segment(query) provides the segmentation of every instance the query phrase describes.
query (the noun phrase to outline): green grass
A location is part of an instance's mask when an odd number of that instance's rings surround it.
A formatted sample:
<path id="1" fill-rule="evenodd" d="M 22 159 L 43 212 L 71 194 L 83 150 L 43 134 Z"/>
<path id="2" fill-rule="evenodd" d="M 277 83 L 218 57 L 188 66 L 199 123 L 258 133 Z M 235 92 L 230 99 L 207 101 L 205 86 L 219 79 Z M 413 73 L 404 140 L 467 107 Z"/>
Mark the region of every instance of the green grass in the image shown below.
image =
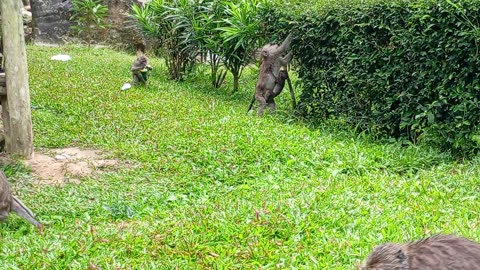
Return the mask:
<path id="1" fill-rule="evenodd" d="M 277 114 L 261 118 L 245 113 L 253 91 L 256 78 L 254 70 L 243 75 L 240 93 L 227 95 L 229 88 L 210 89 L 205 70 L 181 83 L 166 81 L 166 71 L 159 59 L 151 59 L 154 70 L 148 86 L 121 91 L 120 86 L 130 79 L 128 70 L 135 56 L 109 50 L 68 47 L 50 48 L 30 46 L 28 52 L 36 150 L 74 145 L 111 151 L 116 158 L 137 163 L 93 179 L 87 177 L 79 184 L 56 186 L 32 185 L 25 170 L 16 166 L 10 168 L 13 189 L 47 226 L 43 236 L 30 225 L 13 214 L 7 223 L 0 224 L 0 255 L 3 269 L 87 269 L 91 264 L 108 269 L 353 269 L 375 245 L 388 241 L 407 241 L 440 232 L 453 232 L 480 241 L 478 225 L 480 163 L 478 159 L 459 163 L 445 154 L 424 146 L 401 147 L 394 144 L 376 142 L 365 136 L 358 136 L 338 122 L 328 122 L 314 127 L 292 116 L 288 91 L 280 96 Z M 66 63 L 51 61 L 49 57 L 58 53 L 69 53 L 74 59 Z"/>

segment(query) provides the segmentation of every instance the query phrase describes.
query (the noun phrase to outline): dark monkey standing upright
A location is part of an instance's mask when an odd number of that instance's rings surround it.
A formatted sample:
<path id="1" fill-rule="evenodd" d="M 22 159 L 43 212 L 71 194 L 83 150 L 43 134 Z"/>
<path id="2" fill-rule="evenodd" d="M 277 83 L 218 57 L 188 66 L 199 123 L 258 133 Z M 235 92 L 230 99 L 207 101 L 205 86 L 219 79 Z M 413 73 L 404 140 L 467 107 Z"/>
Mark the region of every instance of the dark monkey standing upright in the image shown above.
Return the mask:
<path id="1" fill-rule="evenodd" d="M 275 110 L 275 103 L 274 98 L 279 95 L 282 91 L 285 85 L 287 79 L 289 78 L 287 70 L 280 70 L 276 83 L 273 90 L 272 91 L 268 91 L 266 92 L 264 97 L 268 107 L 273 111 Z M 256 99 L 255 94 L 254 94 L 252 98 L 251 102 L 247 111 L 247 113 L 250 111 Z"/>
<path id="2" fill-rule="evenodd" d="M 256 85 L 255 98 L 259 104 L 258 114 L 262 116 L 267 104 L 273 112 L 275 109 L 274 97 L 280 93 L 283 88 L 284 87 L 276 84 L 284 83 L 286 78 L 282 81 L 280 77 L 280 71 L 282 67 L 286 67 L 292 58 L 293 54 L 291 52 L 284 56 L 283 55 L 289 47 L 293 36 L 290 33 L 280 46 L 268 44 L 263 47 L 261 51 L 261 62 L 258 81 Z M 279 92 L 274 95 L 274 90 Z"/>
<path id="3" fill-rule="evenodd" d="M 20 216 L 24 218 L 39 229 L 42 229 L 43 225 L 36 220 L 31 210 L 27 207 L 16 197 L 12 195 L 7 179 L 4 173 L 0 170 L 0 221 L 5 220 L 8 216 L 8 214 L 12 211 L 16 213 Z"/>
<path id="4" fill-rule="evenodd" d="M 378 246 L 371 252 L 361 270 L 460 270 L 480 270 L 480 244 L 467 239 L 450 235 L 437 235 L 416 242 L 404 244 L 389 243 Z"/>

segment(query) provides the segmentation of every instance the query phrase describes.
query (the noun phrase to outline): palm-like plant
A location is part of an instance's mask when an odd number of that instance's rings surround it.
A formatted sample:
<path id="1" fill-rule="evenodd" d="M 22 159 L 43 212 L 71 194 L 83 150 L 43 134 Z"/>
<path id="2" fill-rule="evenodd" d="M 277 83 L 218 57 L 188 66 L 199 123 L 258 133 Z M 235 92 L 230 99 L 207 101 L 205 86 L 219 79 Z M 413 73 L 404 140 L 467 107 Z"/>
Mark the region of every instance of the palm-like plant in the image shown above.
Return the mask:
<path id="1" fill-rule="evenodd" d="M 191 27 L 189 23 L 189 19 L 195 6 L 192 0 L 176 0 L 172 1 L 160 0 L 153 0 L 142 7 L 132 6 L 133 14 L 144 33 L 160 42 L 160 54 L 165 58 L 167 67 L 169 71 L 170 78 L 174 80 L 181 80 L 186 71 L 193 65 L 197 51 L 189 35 Z"/>
<path id="2" fill-rule="evenodd" d="M 233 75 L 234 81 L 233 91 L 236 92 L 239 88 L 239 79 L 244 67 L 254 60 L 254 51 L 264 42 L 259 37 L 259 27 L 257 15 L 260 8 L 260 0 L 241 0 L 237 3 L 229 2 L 224 2 L 225 9 L 224 12 L 225 16 L 220 23 L 223 25 L 217 28 L 222 38 L 221 50 L 220 53 L 227 68 Z"/>
<path id="3" fill-rule="evenodd" d="M 193 65 L 196 56 L 200 54 L 208 56 L 211 69 L 211 79 L 213 87 L 219 87 L 225 77 L 226 72 L 219 72 L 222 62 L 232 74 L 234 78 L 233 92 L 237 91 L 239 87 L 239 81 L 243 68 L 254 60 L 254 51 L 264 40 L 258 38 L 259 26 L 257 17 L 261 0 L 242 0 L 234 1 L 212 0 L 153 0 L 143 7 L 133 6 L 133 13 L 140 27 L 146 35 L 154 38 L 159 41 L 161 45 L 160 50 L 165 59 L 172 79 L 180 80 L 187 69 Z"/>
<path id="4" fill-rule="evenodd" d="M 207 1 L 202 2 L 204 3 L 201 7 L 202 11 L 198 13 L 194 21 L 192 22 L 193 30 L 195 34 L 195 41 L 200 53 L 204 57 L 208 57 L 208 64 L 210 65 L 211 73 L 211 82 L 213 87 L 218 88 L 221 86 L 227 73 L 227 70 L 221 70 L 220 68 L 222 64 L 220 54 L 223 42 L 222 36 L 218 34 L 218 29 L 221 25 L 224 14 L 224 9 L 221 1 L 213 0 Z"/>

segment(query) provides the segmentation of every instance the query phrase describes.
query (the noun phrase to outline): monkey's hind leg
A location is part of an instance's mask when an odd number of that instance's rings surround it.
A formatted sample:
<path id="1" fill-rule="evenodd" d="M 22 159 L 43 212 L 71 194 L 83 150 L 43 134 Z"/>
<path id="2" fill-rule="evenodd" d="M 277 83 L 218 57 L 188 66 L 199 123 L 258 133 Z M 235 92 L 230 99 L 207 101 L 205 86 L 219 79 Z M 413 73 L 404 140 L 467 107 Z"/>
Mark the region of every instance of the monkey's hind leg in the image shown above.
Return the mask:
<path id="1" fill-rule="evenodd" d="M 4 210 L 1 210 L 0 213 L 0 221 L 5 221 L 7 219 L 9 212 Z"/>
<path id="2" fill-rule="evenodd" d="M 270 109 L 272 113 L 274 113 L 276 109 L 276 105 L 274 99 L 273 101 L 273 97 L 272 100 L 267 103 L 267 105 Z"/>
<path id="3" fill-rule="evenodd" d="M 263 113 L 267 105 L 267 103 L 265 99 L 261 94 L 257 93 L 255 93 L 255 98 L 258 102 L 259 103 L 258 114 L 259 116 L 263 116 Z"/>
<path id="4" fill-rule="evenodd" d="M 146 84 L 146 82 L 140 71 L 134 71 L 132 72 L 133 78 L 133 85 L 135 85 L 139 83 Z"/>

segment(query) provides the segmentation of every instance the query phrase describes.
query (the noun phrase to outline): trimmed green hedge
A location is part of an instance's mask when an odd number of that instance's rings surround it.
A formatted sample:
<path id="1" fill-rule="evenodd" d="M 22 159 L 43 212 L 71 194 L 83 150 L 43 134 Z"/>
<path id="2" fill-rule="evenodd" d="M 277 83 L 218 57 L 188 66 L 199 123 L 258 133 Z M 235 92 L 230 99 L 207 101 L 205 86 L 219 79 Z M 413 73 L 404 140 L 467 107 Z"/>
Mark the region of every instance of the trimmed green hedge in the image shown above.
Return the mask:
<path id="1" fill-rule="evenodd" d="M 480 121 L 479 91 L 480 59 L 479 35 L 480 1 L 464 0 L 457 4 L 447 1 L 373 1 L 368 4 L 337 5 L 322 5 L 312 12 L 308 7 L 292 9 L 289 5 L 267 5 L 263 17 L 267 32 L 277 32 L 282 36 L 291 31 L 295 36 L 292 47 L 303 89 L 299 109 L 306 116 L 321 119 L 332 116 L 342 118 L 360 128 L 376 135 L 387 136 L 414 141 L 426 141 L 462 154 L 474 153 L 480 146 L 480 132 L 477 127 Z"/>

